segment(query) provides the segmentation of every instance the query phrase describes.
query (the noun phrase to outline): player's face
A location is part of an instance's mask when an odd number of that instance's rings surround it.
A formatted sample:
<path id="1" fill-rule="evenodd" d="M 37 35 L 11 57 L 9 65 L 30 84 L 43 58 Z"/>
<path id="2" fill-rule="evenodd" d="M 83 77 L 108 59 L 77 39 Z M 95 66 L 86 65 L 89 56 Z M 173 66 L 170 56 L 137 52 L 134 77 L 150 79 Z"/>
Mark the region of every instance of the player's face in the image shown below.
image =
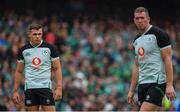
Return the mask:
<path id="1" fill-rule="evenodd" d="M 41 43 L 42 35 L 43 35 L 42 28 L 37 30 L 36 29 L 32 29 L 29 33 L 30 42 L 35 45 L 37 45 Z"/>
<path id="2" fill-rule="evenodd" d="M 137 12 L 139 13 L 134 13 L 134 22 L 138 29 L 141 30 L 147 30 L 145 29 L 149 26 L 150 18 L 145 12 Z"/>

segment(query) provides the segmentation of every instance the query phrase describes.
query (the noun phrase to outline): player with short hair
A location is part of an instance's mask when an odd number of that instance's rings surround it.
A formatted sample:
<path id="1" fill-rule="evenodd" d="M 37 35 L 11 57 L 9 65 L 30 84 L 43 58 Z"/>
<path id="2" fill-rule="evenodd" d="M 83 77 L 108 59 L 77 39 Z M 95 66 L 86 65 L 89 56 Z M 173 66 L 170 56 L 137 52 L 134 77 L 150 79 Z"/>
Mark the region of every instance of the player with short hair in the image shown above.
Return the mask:
<path id="1" fill-rule="evenodd" d="M 21 80 L 21 76 L 24 72 L 25 76 L 25 105 L 27 110 L 30 111 L 38 111 L 41 105 L 42 110 L 47 111 L 55 111 L 55 100 L 57 100 L 61 99 L 62 95 L 62 79 L 61 66 L 58 53 L 52 45 L 48 44 L 42 40 L 43 32 L 43 28 L 41 25 L 37 24 L 32 24 L 28 26 L 27 33 L 30 42 L 24 46 L 19 50 L 18 55 L 17 65 L 14 77 L 14 88 L 13 99 L 14 103 L 18 105 L 22 102 L 22 100 L 18 92 Z M 56 87 L 54 92 L 52 92 L 51 79 L 51 69 L 54 72 L 56 80 Z"/>
<path id="2" fill-rule="evenodd" d="M 169 37 L 167 33 L 163 30 L 158 27 L 155 26 L 150 24 L 150 19 L 149 14 L 147 9 L 143 7 L 139 7 L 135 9 L 134 14 L 134 22 L 139 32 L 139 33 L 136 37 L 133 43 L 134 50 L 136 55 L 135 59 L 135 63 L 133 67 L 131 83 L 128 95 L 128 103 L 132 104 L 134 102 L 133 98 L 137 83 L 138 85 L 138 102 L 140 107 L 140 111 L 152 111 L 156 110 L 161 106 L 162 100 L 166 92 L 167 97 L 171 100 L 174 100 L 175 96 L 175 93 L 173 85 L 173 71 L 171 55 L 172 50 L 171 49 L 171 45 Z"/>

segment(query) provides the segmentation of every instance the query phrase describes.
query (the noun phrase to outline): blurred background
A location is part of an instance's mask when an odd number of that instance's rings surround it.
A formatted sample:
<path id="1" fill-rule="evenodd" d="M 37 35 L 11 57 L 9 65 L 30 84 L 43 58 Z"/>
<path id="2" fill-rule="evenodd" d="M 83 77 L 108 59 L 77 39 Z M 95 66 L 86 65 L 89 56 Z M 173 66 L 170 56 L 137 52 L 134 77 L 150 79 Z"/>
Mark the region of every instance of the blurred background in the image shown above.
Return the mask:
<path id="1" fill-rule="evenodd" d="M 63 79 L 63 98 L 60 102 L 56 102 L 56 108 L 60 111 L 91 111 L 95 110 L 108 111 L 131 110 L 137 110 L 137 106 L 132 106 L 127 103 L 126 98 L 130 83 L 132 64 L 133 64 L 134 56 L 132 48 L 132 42 L 137 32 L 133 22 L 133 11 L 138 6 L 144 6 L 149 10 L 152 24 L 157 25 L 167 31 L 170 36 L 173 48 L 173 57 L 172 55 L 174 70 L 174 83 L 177 94 L 176 100 L 171 103 L 167 100 L 163 100 L 163 106 L 160 110 L 176 110 L 180 102 L 180 20 L 180 0 L 123 0 L 0 0 L 0 110 L 16 111 L 17 110 L 24 110 L 24 106 L 23 104 L 17 107 L 16 108 L 11 99 L 13 90 L 13 77 L 15 70 L 18 49 L 24 45 L 27 41 L 26 30 L 27 26 L 32 23 L 38 23 L 44 25 L 44 35 L 43 39 L 47 42 L 54 45 L 59 50 L 62 65 Z M 23 97 L 24 80 L 22 80 L 20 91 Z"/>

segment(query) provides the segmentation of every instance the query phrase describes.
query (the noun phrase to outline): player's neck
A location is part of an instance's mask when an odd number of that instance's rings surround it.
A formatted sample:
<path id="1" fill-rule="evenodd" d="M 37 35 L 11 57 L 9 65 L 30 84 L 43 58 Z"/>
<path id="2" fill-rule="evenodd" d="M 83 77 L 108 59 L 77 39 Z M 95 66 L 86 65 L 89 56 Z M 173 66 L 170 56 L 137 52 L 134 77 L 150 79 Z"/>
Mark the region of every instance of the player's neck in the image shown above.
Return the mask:
<path id="1" fill-rule="evenodd" d="M 148 33 L 149 29 L 153 26 L 150 24 L 148 24 L 146 28 L 144 30 L 140 30 L 140 32 L 143 36 L 147 31 Z"/>
<path id="2" fill-rule="evenodd" d="M 40 42 L 41 43 L 34 43 L 30 42 L 30 43 L 33 47 L 37 47 L 41 45 L 43 41 L 42 39 Z"/>

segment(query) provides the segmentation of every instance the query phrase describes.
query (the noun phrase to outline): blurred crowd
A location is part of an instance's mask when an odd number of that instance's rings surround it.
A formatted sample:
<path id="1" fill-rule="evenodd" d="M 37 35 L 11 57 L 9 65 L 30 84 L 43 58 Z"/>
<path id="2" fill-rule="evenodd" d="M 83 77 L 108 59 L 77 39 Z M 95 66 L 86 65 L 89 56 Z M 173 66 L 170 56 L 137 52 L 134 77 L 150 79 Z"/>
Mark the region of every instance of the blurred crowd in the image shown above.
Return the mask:
<path id="1" fill-rule="evenodd" d="M 121 110 L 136 110 L 138 107 L 127 104 L 126 98 L 131 78 L 131 72 L 134 56 L 132 45 L 133 40 L 137 32 L 133 22 L 127 23 L 117 19 L 115 19 L 102 17 L 90 20 L 88 16 L 78 17 L 71 20 L 60 20 L 57 16 L 45 17 L 38 19 L 31 13 L 23 15 L 19 15 L 11 11 L 7 11 L 4 15 L 0 17 L 0 110 L 8 110 L 12 111 L 17 110 L 24 110 L 23 104 L 17 108 L 12 102 L 13 82 L 13 76 L 15 71 L 18 49 L 24 45 L 28 40 L 26 33 L 27 26 L 32 23 L 38 23 L 44 25 L 44 34 L 43 39 L 56 47 L 60 54 L 60 59 L 62 64 L 63 82 L 63 96 L 62 100 L 56 103 L 57 110 L 70 111 L 76 111 L 81 110 L 85 111 L 96 110 L 112 111 Z M 180 26 L 180 22 L 176 21 L 170 21 L 166 20 L 160 21 L 152 21 L 152 23 L 161 27 L 167 31 L 171 38 L 173 48 L 173 52 L 174 80 L 175 89 L 177 93 L 177 97 L 175 101 L 168 104 L 166 100 L 164 101 L 162 110 L 175 110 L 180 102 Z M 24 79 L 22 81 L 19 92 L 23 95 L 24 85 Z"/>

